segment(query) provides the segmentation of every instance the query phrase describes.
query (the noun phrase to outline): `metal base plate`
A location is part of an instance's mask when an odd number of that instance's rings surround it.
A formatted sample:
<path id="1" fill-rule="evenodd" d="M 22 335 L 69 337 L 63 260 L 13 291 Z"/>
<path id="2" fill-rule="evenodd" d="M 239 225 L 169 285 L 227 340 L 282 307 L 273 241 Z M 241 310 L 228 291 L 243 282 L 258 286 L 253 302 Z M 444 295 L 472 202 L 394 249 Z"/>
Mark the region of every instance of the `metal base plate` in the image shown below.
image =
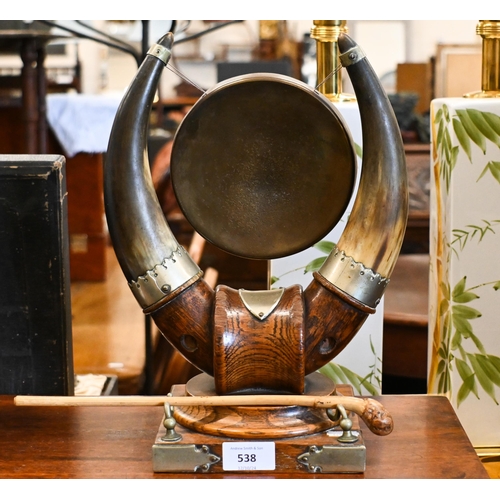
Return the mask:
<path id="1" fill-rule="evenodd" d="M 178 425 L 174 430 L 182 437 L 178 441 L 166 443 L 163 439 L 167 431 L 161 422 L 153 448 L 153 471 L 159 473 L 195 473 L 218 474 L 244 473 L 250 475 L 266 473 L 282 474 L 327 473 L 364 473 L 366 465 L 366 450 L 357 415 L 349 414 L 353 424 L 351 433 L 359 438 L 355 443 L 342 443 L 337 440 L 343 434 L 339 427 L 312 435 L 271 440 L 260 440 L 254 437 L 246 440 L 208 435 L 195 432 Z M 352 395 L 352 388 L 348 386 L 338 386 L 339 392 L 345 395 Z M 185 393 L 185 386 L 175 386 L 171 389 L 174 396 L 178 392 Z"/>

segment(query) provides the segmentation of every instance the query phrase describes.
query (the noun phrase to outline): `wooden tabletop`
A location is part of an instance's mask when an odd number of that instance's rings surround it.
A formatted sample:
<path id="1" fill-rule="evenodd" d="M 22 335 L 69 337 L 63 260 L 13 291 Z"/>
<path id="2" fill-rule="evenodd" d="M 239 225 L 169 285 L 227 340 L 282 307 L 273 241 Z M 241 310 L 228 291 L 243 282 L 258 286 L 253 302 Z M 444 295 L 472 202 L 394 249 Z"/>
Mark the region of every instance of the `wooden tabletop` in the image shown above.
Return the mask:
<path id="1" fill-rule="evenodd" d="M 0 478 L 162 478 L 243 477 L 228 473 L 224 475 L 204 474 L 155 474 L 152 470 L 152 448 L 163 414 L 163 407 L 15 407 L 12 396 L 0 396 Z M 440 396 L 383 396 L 378 398 L 393 415 L 395 428 L 391 435 L 381 438 L 363 428 L 367 452 L 367 465 L 365 474 L 348 474 L 354 478 L 489 478 L 447 399 Z M 334 475 L 305 473 L 301 478 L 329 478 L 340 477 Z M 291 478 L 283 474 L 274 476 L 266 473 L 265 477 Z"/>

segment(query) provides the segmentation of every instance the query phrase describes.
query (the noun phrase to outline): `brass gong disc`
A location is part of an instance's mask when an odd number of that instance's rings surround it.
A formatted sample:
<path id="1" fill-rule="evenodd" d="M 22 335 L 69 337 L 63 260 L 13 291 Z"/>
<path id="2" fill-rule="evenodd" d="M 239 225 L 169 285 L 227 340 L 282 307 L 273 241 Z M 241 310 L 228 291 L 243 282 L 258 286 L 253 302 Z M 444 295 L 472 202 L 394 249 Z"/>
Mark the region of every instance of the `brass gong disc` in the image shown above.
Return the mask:
<path id="1" fill-rule="evenodd" d="M 188 221 L 204 238 L 227 252 L 246 258 L 269 259 L 291 255 L 309 247 L 327 235 L 344 214 L 354 189 L 356 173 L 356 160 L 352 140 L 341 116 L 326 98 L 302 82 L 283 75 L 260 73 L 227 79 L 200 98 L 183 120 L 174 139 L 171 161 L 172 184 L 180 207 Z"/>

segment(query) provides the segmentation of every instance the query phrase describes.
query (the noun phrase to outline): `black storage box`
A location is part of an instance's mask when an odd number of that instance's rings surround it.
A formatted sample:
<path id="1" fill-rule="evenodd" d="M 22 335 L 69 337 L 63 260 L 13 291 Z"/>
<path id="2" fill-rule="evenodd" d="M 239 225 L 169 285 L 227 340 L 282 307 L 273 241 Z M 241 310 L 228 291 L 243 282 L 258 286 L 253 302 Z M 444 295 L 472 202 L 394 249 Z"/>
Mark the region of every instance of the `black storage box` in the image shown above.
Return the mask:
<path id="1" fill-rule="evenodd" d="M 57 155 L 0 155 L 0 394 L 69 395 L 74 393 L 69 265 L 69 251 L 65 158 Z"/>

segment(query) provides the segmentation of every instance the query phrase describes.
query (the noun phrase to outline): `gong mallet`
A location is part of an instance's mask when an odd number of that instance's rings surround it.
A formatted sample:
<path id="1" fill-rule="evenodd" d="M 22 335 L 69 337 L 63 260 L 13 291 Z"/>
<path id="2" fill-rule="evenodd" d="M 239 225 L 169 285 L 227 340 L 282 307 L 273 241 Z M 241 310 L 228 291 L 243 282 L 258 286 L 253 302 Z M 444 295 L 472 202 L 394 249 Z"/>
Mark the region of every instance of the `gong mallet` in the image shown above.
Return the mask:
<path id="1" fill-rule="evenodd" d="M 370 398 L 360 398 L 345 396 L 328 396 L 286 395 L 235 395 L 233 396 L 187 396 L 183 397 L 163 396 L 28 396 L 15 396 L 14 403 L 18 406 L 161 406 L 167 403 L 174 406 L 298 406 L 330 409 L 341 405 L 348 411 L 356 413 L 373 433 L 382 436 L 390 434 L 393 429 L 393 418 L 380 402 Z"/>

